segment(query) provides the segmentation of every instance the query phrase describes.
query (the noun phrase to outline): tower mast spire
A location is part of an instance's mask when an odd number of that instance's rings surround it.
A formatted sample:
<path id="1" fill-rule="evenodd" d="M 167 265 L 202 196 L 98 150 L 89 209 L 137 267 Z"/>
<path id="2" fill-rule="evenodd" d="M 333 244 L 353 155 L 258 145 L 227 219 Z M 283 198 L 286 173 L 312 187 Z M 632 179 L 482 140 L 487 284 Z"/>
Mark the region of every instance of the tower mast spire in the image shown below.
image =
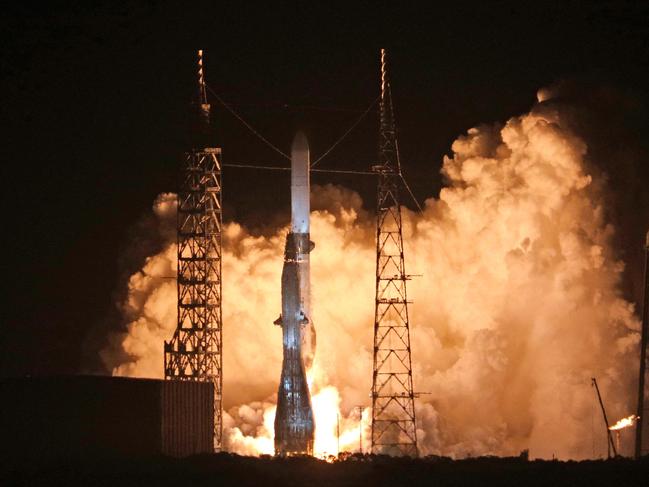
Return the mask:
<path id="1" fill-rule="evenodd" d="M 220 148 L 210 147 L 210 106 L 207 102 L 203 69 L 203 50 L 198 50 L 198 93 L 197 100 L 199 124 L 196 136 L 192 137 L 192 148 L 185 154 L 178 194 L 177 243 L 177 327 L 170 342 L 164 343 L 164 363 L 165 379 L 210 382 L 214 384 L 214 431 L 204 432 L 213 438 L 215 451 L 220 451 L 222 447 L 222 315 L 221 300 L 222 292 L 221 269 L 222 245 L 221 241 L 222 211 Z"/>
<path id="2" fill-rule="evenodd" d="M 210 105 L 207 100 L 206 89 L 203 66 L 203 50 L 198 50 L 197 69 L 198 86 L 197 101 L 199 107 L 202 123 L 205 127 L 209 127 L 210 123 Z"/>
<path id="3" fill-rule="evenodd" d="M 371 168 L 378 176 L 377 200 L 376 283 L 373 361 L 371 447 L 373 453 L 414 456 L 418 455 L 411 357 L 408 305 L 406 281 L 410 279 L 405 270 L 399 187 L 401 173 L 388 69 L 386 49 L 381 49 L 381 89 L 378 163 Z"/>

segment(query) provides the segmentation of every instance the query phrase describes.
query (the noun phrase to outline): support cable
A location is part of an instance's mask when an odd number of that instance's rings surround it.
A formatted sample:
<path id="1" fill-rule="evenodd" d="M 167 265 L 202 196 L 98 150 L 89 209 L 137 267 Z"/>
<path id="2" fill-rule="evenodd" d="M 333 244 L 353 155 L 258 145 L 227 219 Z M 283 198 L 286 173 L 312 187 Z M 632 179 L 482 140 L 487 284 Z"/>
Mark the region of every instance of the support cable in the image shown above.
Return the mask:
<path id="1" fill-rule="evenodd" d="M 229 102 L 230 107 L 244 107 L 261 108 L 266 111 L 270 109 L 275 109 L 279 111 L 285 110 L 308 111 L 337 112 L 342 112 L 354 114 L 360 114 L 365 110 L 356 108 L 328 105 L 329 106 L 307 105 L 295 105 L 287 103 L 239 103 Z"/>
<path id="2" fill-rule="evenodd" d="M 253 164 L 235 163 L 225 163 L 221 165 L 224 167 L 240 168 L 249 169 L 272 170 L 289 171 L 292 169 L 289 167 L 276 166 L 262 165 Z"/>
<path id="3" fill-rule="evenodd" d="M 270 170 L 290 171 L 292 169 L 289 167 L 276 166 L 266 165 L 251 164 L 239 163 L 225 163 L 221 166 L 228 167 L 249 169 Z M 343 174 L 366 175 L 376 176 L 376 173 L 368 171 L 343 170 L 331 169 L 311 169 L 312 172 L 326 173 Z"/>
<path id="4" fill-rule="evenodd" d="M 400 171 L 400 176 L 402 180 L 404 185 L 408 192 L 411 198 L 417 207 L 420 213 L 424 213 L 422 207 L 419 203 L 410 187 L 402 173 Z"/>
<path id="5" fill-rule="evenodd" d="M 380 99 L 380 94 L 368 107 L 361 115 L 349 128 L 333 145 L 311 164 L 311 168 L 315 167 L 319 162 L 335 149 L 335 147 L 345 139 L 349 134 L 364 118 L 371 110 L 374 106 Z"/>
<path id="6" fill-rule="evenodd" d="M 356 127 L 362 121 L 381 98 L 380 94 L 360 116 L 336 142 L 318 158 L 312 164 L 310 169 L 314 172 L 322 172 L 346 174 L 367 175 L 375 175 L 375 173 L 364 171 L 338 170 L 325 170 L 313 169 L 317 164 L 334 150 Z M 262 135 L 244 119 L 207 84 L 204 84 L 210 93 L 234 116 L 247 128 L 265 144 L 288 160 L 290 160 L 289 156 L 278 148 Z M 266 166 L 247 164 L 236 164 L 223 164 L 221 166 L 269 170 L 290 170 L 290 168 L 286 168 L 270 166 Z M 403 182 L 410 196 L 420 212 L 424 212 L 421 206 L 400 170 L 399 175 Z M 399 158 L 398 149 L 397 151 L 397 158 Z"/>
<path id="7" fill-rule="evenodd" d="M 265 144 L 288 160 L 290 160 L 290 156 L 289 156 L 274 145 L 264 137 L 245 120 L 218 95 L 210 86 L 206 84 L 207 88 L 214 97 L 234 116 L 240 121 L 256 136 L 265 143 Z"/>
<path id="8" fill-rule="evenodd" d="M 312 173 L 313 172 L 340 174 L 346 174 L 363 175 L 367 175 L 376 176 L 376 173 L 369 171 L 344 170 L 330 169 L 311 169 Z"/>
<path id="9" fill-rule="evenodd" d="M 422 207 L 416 198 L 414 194 L 403 175 L 401 168 L 400 152 L 399 151 L 398 142 L 395 141 L 395 146 L 397 162 L 399 175 L 404 185 L 410 196 L 419 210 L 420 213 L 424 213 Z M 393 121 L 395 124 L 395 132 L 397 131 L 396 127 L 396 123 Z"/>
<path id="10" fill-rule="evenodd" d="M 394 147 L 397 158 L 397 167 L 399 171 L 399 176 L 410 196 L 419 210 L 419 213 L 423 213 L 424 211 L 419 203 L 415 197 L 415 195 L 410 188 L 410 186 L 403 175 L 403 173 L 401 170 L 401 157 L 399 153 L 399 141 L 398 143 L 395 136 Z M 389 84 L 387 88 L 390 95 L 390 106 L 392 103 L 392 91 Z M 394 130 L 397 134 L 397 125 L 393 118 L 392 122 L 394 125 Z"/>

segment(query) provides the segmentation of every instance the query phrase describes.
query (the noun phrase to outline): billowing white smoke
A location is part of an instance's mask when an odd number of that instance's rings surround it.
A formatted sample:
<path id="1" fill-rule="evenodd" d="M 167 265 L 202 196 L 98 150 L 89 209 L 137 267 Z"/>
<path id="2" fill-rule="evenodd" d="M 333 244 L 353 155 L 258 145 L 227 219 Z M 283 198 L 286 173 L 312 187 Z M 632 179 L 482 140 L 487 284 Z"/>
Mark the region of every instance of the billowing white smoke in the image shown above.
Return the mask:
<path id="1" fill-rule="evenodd" d="M 611 417 L 618 418 L 631 413 L 639 325 L 632 306 L 619 295 L 621 268 L 610 247 L 613 228 L 604 220 L 601 195 L 586 162 L 587 144 L 572 134 L 549 102 L 538 104 L 531 113 L 510 119 L 504 126 L 475 127 L 452 144 L 453 156 L 445 158 L 442 171 L 448 181 L 438 198 L 428 199 L 422 215 L 404 211 L 407 270 L 424 276 L 410 282 L 412 341 L 415 388 L 421 393 L 417 410 L 421 453 L 457 456 L 517 454 L 526 447 L 536 457 L 581 458 L 601 454 L 605 439 L 590 380 L 597 377 Z M 369 404 L 374 287 L 374 221 L 362 211 L 360 197 L 349 190 L 330 186 L 314 188 L 314 207 L 329 209 L 312 213 L 312 239 L 317 244 L 312 256 L 312 284 L 314 316 L 318 334 L 314 387 L 342 410 L 343 447 L 356 448 L 358 435 L 354 406 Z M 272 325 L 280 311 L 280 279 L 285 228 L 279 228 L 272 238 L 251 236 L 240 224 L 225 225 L 223 269 L 224 286 L 224 389 L 226 409 L 226 435 L 230 450 L 252 454 L 272 451 L 272 414 L 281 363 L 281 332 Z M 175 244 L 170 241 L 164 251 L 149 258 L 141 272 L 132 276 L 123 310 L 129 322 L 127 333 L 114 337 L 101 356 L 116 375 L 162 377 L 162 342 L 174 333 L 176 310 L 175 281 L 164 278 L 175 274 Z M 161 195 L 154 208 L 162 219 L 172 214 L 170 195 Z M 125 364 L 120 358 L 125 352 L 132 358 Z"/>

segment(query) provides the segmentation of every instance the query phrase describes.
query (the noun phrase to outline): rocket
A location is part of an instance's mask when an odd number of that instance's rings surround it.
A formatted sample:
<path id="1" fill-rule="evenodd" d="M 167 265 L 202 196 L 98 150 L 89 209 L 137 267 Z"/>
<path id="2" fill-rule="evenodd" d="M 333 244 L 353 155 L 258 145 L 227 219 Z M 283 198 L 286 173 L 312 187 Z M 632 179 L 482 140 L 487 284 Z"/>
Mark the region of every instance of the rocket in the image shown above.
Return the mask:
<path id="1" fill-rule="evenodd" d="M 283 359 L 274 427 L 275 431 L 275 453 L 280 456 L 301 455 L 309 455 L 313 454 L 314 430 L 314 421 L 309 388 L 306 377 L 306 373 L 313 360 L 315 346 L 315 329 L 311 318 L 310 297 L 310 253 L 314 246 L 310 239 L 309 229 L 310 207 L 310 164 L 308 143 L 306 137 L 299 131 L 293 141 L 291 153 L 291 228 L 286 238 L 284 261 L 281 280 L 281 290 L 282 312 L 275 324 L 281 326 L 283 337 Z"/>

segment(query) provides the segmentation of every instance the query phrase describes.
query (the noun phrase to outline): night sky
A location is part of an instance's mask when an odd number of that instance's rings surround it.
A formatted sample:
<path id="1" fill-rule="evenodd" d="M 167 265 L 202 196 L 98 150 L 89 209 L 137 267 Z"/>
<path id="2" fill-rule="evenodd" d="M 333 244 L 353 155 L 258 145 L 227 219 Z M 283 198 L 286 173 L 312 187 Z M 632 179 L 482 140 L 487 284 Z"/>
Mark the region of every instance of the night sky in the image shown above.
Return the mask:
<path id="1" fill-rule="evenodd" d="M 13 4 L 0 20 L 4 41 L 0 61 L 2 144 L 4 298 L 0 318 L 0 375 L 71 373 L 97 369 L 95 351 L 100 330 L 119 329 L 120 321 L 114 306 L 122 278 L 138 266 L 129 256 L 157 194 L 176 190 L 181 153 L 186 149 L 187 115 L 193 93 L 195 49 L 204 49 L 208 85 L 274 144 L 287 153 L 296 128 L 306 131 L 314 159 L 330 147 L 378 95 L 378 48 L 390 48 L 392 87 L 404 172 L 419 200 L 437 195 L 443 182 L 438 170 L 454 139 L 474 125 L 503 121 L 530 109 L 540 87 L 563 82 L 566 102 L 576 109 L 582 134 L 597 141 L 588 149 L 595 165 L 608 176 L 611 192 L 609 213 L 619 229 L 616 250 L 629 267 L 623 289 L 629 299 L 639 300 L 642 238 L 647 227 L 649 199 L 640 186 L 647 183 L 649 154 L 649 4 L 641 2 L 559 2 L 531 7 L 526 3 L 485 2 L 456 8 L 408 12 L 369 2 L 358 7 L 308 9 L 304 6 L 219 6 L 181 8 L 181 2 L 102 2 L 102 7 L 39 9 Z M 261 233 L 288 219 L 289 206 L 287 173 L 224 169 L 225 220 L 236 220 Z M 287 166 L 287 161 L 262 143 L 212 97 L 216 136 L 225 162 Z M 318 165 L 323 168 L 367 170 L 375 158 L 378 120 L 373 110 L 344 142 Z M 314 184 L 338 183 L 359 191 L 369 209 L 373 208 L 374 184 L 372 177 L 313 175 Z"/>

